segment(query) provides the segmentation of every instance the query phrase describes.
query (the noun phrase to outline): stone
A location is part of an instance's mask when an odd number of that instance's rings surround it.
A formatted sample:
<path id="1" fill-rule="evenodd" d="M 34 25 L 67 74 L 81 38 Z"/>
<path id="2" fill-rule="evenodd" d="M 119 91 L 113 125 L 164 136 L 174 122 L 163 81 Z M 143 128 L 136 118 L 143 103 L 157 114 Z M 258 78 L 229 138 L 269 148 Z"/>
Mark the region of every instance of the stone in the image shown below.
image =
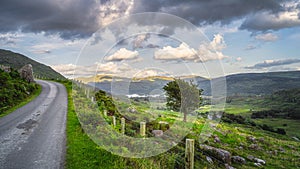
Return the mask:
<path id="1" fill-rule="evenodd" d="M 163 136 L 163 131 L 161 130 L 154 130 L 153 129 L 152 134 L 154 134 L 155 137 L 159 137 Z"/>
<path id="2" fill-rule="evenodd" d="M 267 163 L 263 160 L 258 158 L 254 158 L 254 160 L 257 164 L 258 163 L 265 165 Z"/>
<path id="3" fill-rule="evenodd" d="M 263 165 L 259 163 L 254 163 L 254 165 L 258 167 L 262 167 Z"/>
<path id="4" fill-rule="evenodd" d="M 213 162 L 212 158 L 211 158 L 208 156 L 206 156 L 206 159 L 211 165 Z"/>
<path id="5" fill-rule="evenodd" d="M 252 136 L 248 136 L 246 137 L 248 141 L 253 142 L 253 143 L 256 142 L 256 138 Z"/>
<path id="6" fill-rule="evenodd" d="M 220 143 L 221 142 L 220 138 L 216 135 L 213 135 L 214 141 L 216 143 Z"/>
<path id="7" fill-rule="evenodd" d="M 260 148 L 258 144 L 251 144 L 249 147 L 250 149 L 255 150 L 260 150 L 261 148 L 261 146 Z"/>
<path id="8" fill-rule="evenodd" d="M 254 160 L 255 157 L 251 155 L 247 156 L 247 159 L 251 161 L 255 161 Z"/>
<path id="9" fill-rule="evenodd" d="M 207 154 L 225 163 L 230 164 L 231 164 L 231 153 L 225 150 L 217 148 L 211 146 L 205 145 L 201 144 L 203 145 L 200 145 L 200 149 L 201 149 Z"/>
<path id="10" fill-rule="evenodd" d="M 281 147 L 279 147 L 279 151 L 282 152 L 286 152 L 284 151 L 286 150 Z"/>
<path id="11" fill-rule="evenodd" d="M 300 141 L 299 138 L 295 137 L 292 137 L 292 139 L 294 139 L 296 141 Z"/>
<path id="12" fill-rule="evenodd" d="M 232 158 L 231 159 L 233 163 L 242 164 L 246 164 L 246 160 L 242 157 L 238 156 L 232 156 Z"/>
<path id="13" fill-rule="evenodd" d="M 229 165 L 230 164 L 225 164 L 225 168 L 228 169 L 235 169 L 235 168 Z"/>
<path id="14" fill-rule="evenodd" d="M 19 70 L 18 72 L 20 73 L 20 76 L 28 82 L 30 83 L 34 82 L 33 72 L 32 65 L 30 64 L 28 64 L 24 66 L 20 69 Z"/>

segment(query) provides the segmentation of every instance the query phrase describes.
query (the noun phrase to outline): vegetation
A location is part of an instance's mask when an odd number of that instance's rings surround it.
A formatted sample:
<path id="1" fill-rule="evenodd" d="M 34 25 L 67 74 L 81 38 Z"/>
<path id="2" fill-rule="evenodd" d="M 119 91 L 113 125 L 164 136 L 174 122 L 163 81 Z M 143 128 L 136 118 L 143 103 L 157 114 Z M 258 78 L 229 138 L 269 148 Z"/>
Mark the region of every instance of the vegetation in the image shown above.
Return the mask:
<path id="1" fill-rule="evenodd" d="M 39 86 L 35 83 L 29 83 L 20 77 L 19 73 L 15 70 L 11 70 L 9 73 L 4 71 L 0 68 L 0 116 L 2 116 L 7 113 L 12 111 L 17 107 L 23 102 L 23 104 L 34 98 L 34 97 L 31 96 L 37 96 L 40 91 L 41 91 Z"/>
<path id="2" fill-rule="evenodd" d="M 203 90 L 199 90 L 197 86 L 191 82 L 187 82 L 183 80 L 179 79 L 175 79 L 175 81 L 168 82 L 166 86 L 162 88 L 166 91 L 167 99 L 167 107 L 171 109 L 171 110 L 183 112 L 184 116 L 183 121 L 186 121 L 187 115 L 190 112 L 192 112 L 199 108 L 201 104 L 202 99 L 201 94 Z"/>
<path id="3" fill-rule="evenodd" d="M 50 67 L 43 64 L 37 62 L 23 55 L 6 50 L 4 50 L 0 49 L 0 65 L 9 66 L 12 68 L 17 70 L 27 64 L 31 64 L 33 67 L 33 73 L 35 77 L 43 78 L 44 79 L 55 80 L 59 79 L 60 80 L 65 80 L 65 77 L 55 71 Z"/>

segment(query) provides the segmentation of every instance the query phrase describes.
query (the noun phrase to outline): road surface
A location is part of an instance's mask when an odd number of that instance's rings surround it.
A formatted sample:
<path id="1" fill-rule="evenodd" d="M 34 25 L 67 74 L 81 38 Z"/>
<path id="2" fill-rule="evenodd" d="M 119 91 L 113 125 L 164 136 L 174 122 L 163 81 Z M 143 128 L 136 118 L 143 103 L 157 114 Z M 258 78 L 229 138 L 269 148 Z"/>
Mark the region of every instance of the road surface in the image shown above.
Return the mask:
<path id="1" fill-rule="evenodd" d="M 0 119 L 0 169 L 48 169 L 63 168 L 64 162 L 66 134 L 65 135 L 67 106 L 67 93 L 65 87 L 59 83 L 44 81 L 37 81 L 42 87 L 42 91 L 40 95 L 31 102 L 8 115 Z"/>

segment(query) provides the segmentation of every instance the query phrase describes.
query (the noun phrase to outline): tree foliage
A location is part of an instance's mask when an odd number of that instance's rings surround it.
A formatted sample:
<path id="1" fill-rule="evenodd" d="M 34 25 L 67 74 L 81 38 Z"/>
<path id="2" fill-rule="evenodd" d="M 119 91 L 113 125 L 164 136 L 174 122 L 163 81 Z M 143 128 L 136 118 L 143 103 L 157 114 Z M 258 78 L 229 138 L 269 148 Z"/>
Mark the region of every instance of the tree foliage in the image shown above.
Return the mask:
<path id="1" fill-rule="evenodd" d="M 16 105 L 32 94 L 34 91 L 38 89 L 38 88 L 37 84 L 33 83 L 29 83 L 20 77 L 19 73 L 15 70 L 11 70 L 10 74 L 6 72 L 1 69 L 0 70 L 0 114 L 4 112 L 10 108 Z"/>
<path id="2" fill-rule="evenodd" d="M 167 102 L 166 104 L 168 108 L 175 111 L 179 111 L 184 113 L 184 119 L 182 120 L 186 121 L 187 115 L 188 113 L 192 112 L 198 108 L 202 102 L 202 98 L 201 95 L 203 91 L 202 89 L 198 89 L 197 85 L 195 85 L 192 81 L 188 82 L 180 79 L 174 79 L 176 80 L 170 82 L 166 84 L 163 88 L 165 90 L 167 97 Z"/>

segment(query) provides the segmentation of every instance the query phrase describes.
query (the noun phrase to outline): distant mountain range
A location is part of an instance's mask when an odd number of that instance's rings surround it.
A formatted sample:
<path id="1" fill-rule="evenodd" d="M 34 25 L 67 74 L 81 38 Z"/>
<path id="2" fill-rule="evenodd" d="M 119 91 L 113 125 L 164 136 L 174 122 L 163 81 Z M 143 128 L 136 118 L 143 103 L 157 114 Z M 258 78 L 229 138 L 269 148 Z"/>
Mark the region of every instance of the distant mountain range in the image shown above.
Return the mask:
<path id="1" fill-rule="evenodd" d="M 227 92 L 227 96 L 238 95 L 264 95 L 271 94 L 276 91 L 289 89 L 300 88 L 300 71 L 289 71 L 287 72 L 279 72 L 257 73 L 249 73 L 230 75 L 226 76 Z M 109 92 L 114 91 L 119 92 L 123 91 L 117 89 L 124 89 L 128 88 L 129 94 L 138 94 L 142 95 L 146 94 L 150 94 L 153 90 L 158 89 L 162 90 L 162 87 L 174 78 L 169 77 L 159 76 L 140 78 L 130 79 L 123 77 L 116 77 L 112 75 L 97 75 L 97 76 L 86 78 L 78 78 L 78 80 L 90 85 L 94 86 L 99 89 Z M 185 76 L 179 78 L 186 80 L 193 80 L 197 83 L 200 88 L 204 89 L 204 95 L 211 95 L 211 81 L 218 82 L 219 78 L 214 79 L 210 80 L 199 76 Z"/>
<path id="2" fill-rule="evenodd" d="M 9 66 L 12 68 L 16 69 L 20 69 L 22 67 L 27 64 L 31 64 L 33 66 L 33 70 L 34 76 L 43 77 L 41 78 L 50 79 L 66 79 L 66 78 L 57 72 L 55 71 L 50 67 L 35 61 L 21 54 L 15 53 L 11 51 L 5 50 L 0 49 L 0 65 Z"/>

